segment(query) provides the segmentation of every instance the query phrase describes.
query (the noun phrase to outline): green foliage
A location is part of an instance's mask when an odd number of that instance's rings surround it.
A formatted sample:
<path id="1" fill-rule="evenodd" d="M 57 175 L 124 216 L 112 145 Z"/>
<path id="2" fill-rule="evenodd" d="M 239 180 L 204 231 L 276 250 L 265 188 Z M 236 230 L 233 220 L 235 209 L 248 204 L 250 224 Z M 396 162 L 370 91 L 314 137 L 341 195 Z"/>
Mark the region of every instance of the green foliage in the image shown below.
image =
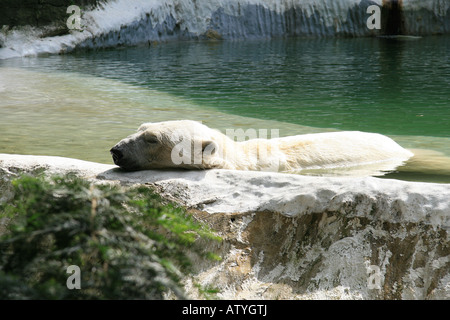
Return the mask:
<path id="1" fill-rule="evenodd" d="M 206 298 L 205 299 L 209 300 L 213 300 L 217 298 L 217 294 L 220 292 L 217 288 L 210 286 L 204 287 L 196 283 L 194 283 L 194 285 L 197 289 L 200 295 L 201 295 Z"/>
<path id="2" fill-rule="evenodd" d="M 196 240 L 200 238 L 219 240 L 207 227 L 197 222 L 181 208 L 171 204 L 164 204 L 163 200 L 146 187 L 126 189 L 108 184 L 94 184 L 73 176 L 46 178 L 25 176 L 13 181 L 15 193 L 14 199 L 1 207 L 0 218 L 11 218 L 12 222 L 8 226 L 8 231 L 0 240 L 0 299 L 162 299 L 165 292 L 172 291 L 179 299 L 184 297 L 180 282 L 181 276 L 189 272 L 190 262 L 187 254 L 188 250 L 206 257 L 217 257 L 196 246 Z M 66 271 L 69 265 L 79 265 L 81 278 L 81 289 L 67 289 L 66 282 L 70 275 Z"/>

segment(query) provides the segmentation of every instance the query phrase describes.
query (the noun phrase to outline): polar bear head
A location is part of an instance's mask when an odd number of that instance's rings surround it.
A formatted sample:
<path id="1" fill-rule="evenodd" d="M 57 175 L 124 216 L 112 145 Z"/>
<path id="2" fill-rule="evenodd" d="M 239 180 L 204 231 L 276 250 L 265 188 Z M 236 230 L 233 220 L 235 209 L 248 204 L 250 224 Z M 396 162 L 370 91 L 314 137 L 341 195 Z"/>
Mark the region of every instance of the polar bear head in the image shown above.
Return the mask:
<path id="1" fill-rule="evenodd" d="M 110 150 L 114 163 L 123 169 L 129 171 L 152 169 L 177 168 L 192 169 L 206 169 L 216 167 L 217 157 L 220 142 L 222 134 L 198 122 L 189 120 L 180 120 L 151 123 L 145 123 L 140 126 L 135 134 L 133 134 L 120 141 Z"/>

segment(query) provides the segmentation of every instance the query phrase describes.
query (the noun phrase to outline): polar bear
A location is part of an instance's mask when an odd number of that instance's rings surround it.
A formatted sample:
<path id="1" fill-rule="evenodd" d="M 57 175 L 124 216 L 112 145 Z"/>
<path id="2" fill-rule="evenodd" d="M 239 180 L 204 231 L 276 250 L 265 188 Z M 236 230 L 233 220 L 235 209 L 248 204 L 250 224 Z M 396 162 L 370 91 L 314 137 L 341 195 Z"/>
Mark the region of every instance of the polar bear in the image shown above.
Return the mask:
<path id="1" fill-rule="evenodd" d="M 135 133 L 118 142 L 110 151 L 115 164 L 128 171 L 152 169 L 168 169 L 172 168 L 195 169 L 211 169 L 215 168 L 240 170 L 279 171 L 285 172 L 312 169 L 348 167 L 366 165 L 382 166 L 387 163 L 389 168 L 399 165 L 410 158 L 413 154 L 399 145 L 391 139 L 381 134 L 350 131 L 307 134 L 279 138 L 265 139 L 260 138 L 243 141 L 236 141 L 230 137 L 199 122 L 190 120 L 176 120 L 142 124 Z"/>

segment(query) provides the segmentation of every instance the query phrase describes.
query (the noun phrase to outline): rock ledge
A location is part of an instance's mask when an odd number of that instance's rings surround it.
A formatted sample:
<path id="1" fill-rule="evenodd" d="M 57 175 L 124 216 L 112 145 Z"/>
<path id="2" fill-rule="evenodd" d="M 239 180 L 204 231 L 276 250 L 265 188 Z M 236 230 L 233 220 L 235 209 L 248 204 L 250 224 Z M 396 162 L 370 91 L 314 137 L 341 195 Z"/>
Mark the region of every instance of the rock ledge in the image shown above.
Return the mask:
<path id="1" fill-rule="evenodd" d="M 275 173 L 220 170 L 196 171 L 153 171 L 123 172 L 115 166 L 57 157 L 0 154 L 0 202 L 9 198 L 9 181 L 21 172 L 75 173 L 90 179 L 119 182 L 123 184 L 150 184 L 165 196 L 191 209 L 194 214 L 211 225 L 224 239 L 220 246 L 211 249 L 219 252 L 224 259 L 220 262 L 198 261 L 195 281 L 220 288 L 219 298 L 232 299 L 450 299 L 450 248 L 449 237 L 450 215 L 450 186 L 445 184 L 421 183 L 372 178 L 347 178 L 313 177 Z M 191 279 L 186 281 L 186 290 L 195 296 L 195 290 Z"/>

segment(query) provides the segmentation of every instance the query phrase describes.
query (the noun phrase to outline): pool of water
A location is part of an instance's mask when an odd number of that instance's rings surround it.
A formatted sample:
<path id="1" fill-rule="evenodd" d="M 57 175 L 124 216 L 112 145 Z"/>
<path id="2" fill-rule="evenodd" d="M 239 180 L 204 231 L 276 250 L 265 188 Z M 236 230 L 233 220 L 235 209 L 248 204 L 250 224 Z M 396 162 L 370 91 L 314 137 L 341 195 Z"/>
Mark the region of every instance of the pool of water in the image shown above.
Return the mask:
<path id="1" fill-rule="evenodd" d="M 177 119 L 192 119 L 202 121 L 209 126 L 223 130 L 227 128 L 249 128 L 280 129 L 280 136 L 334 130 L 357 130 L 382 133 L 391 137 L 406 148 L 415 149 L 419 158 L 385 177 L 421 181 L 450 182 L 450 36 L 441 36 L 416 39 L 387 39 L 371 38 L 349 39 L 293 39 L 271 40 L 164 43 L 138 47 L 76 52 L 71 54 L 0 60 L 0 152 L 11 153 L 59 155 L 107 163 L 112 163 L 108 149 L 122 138 L 130 134 L 143 122 Z"/>

